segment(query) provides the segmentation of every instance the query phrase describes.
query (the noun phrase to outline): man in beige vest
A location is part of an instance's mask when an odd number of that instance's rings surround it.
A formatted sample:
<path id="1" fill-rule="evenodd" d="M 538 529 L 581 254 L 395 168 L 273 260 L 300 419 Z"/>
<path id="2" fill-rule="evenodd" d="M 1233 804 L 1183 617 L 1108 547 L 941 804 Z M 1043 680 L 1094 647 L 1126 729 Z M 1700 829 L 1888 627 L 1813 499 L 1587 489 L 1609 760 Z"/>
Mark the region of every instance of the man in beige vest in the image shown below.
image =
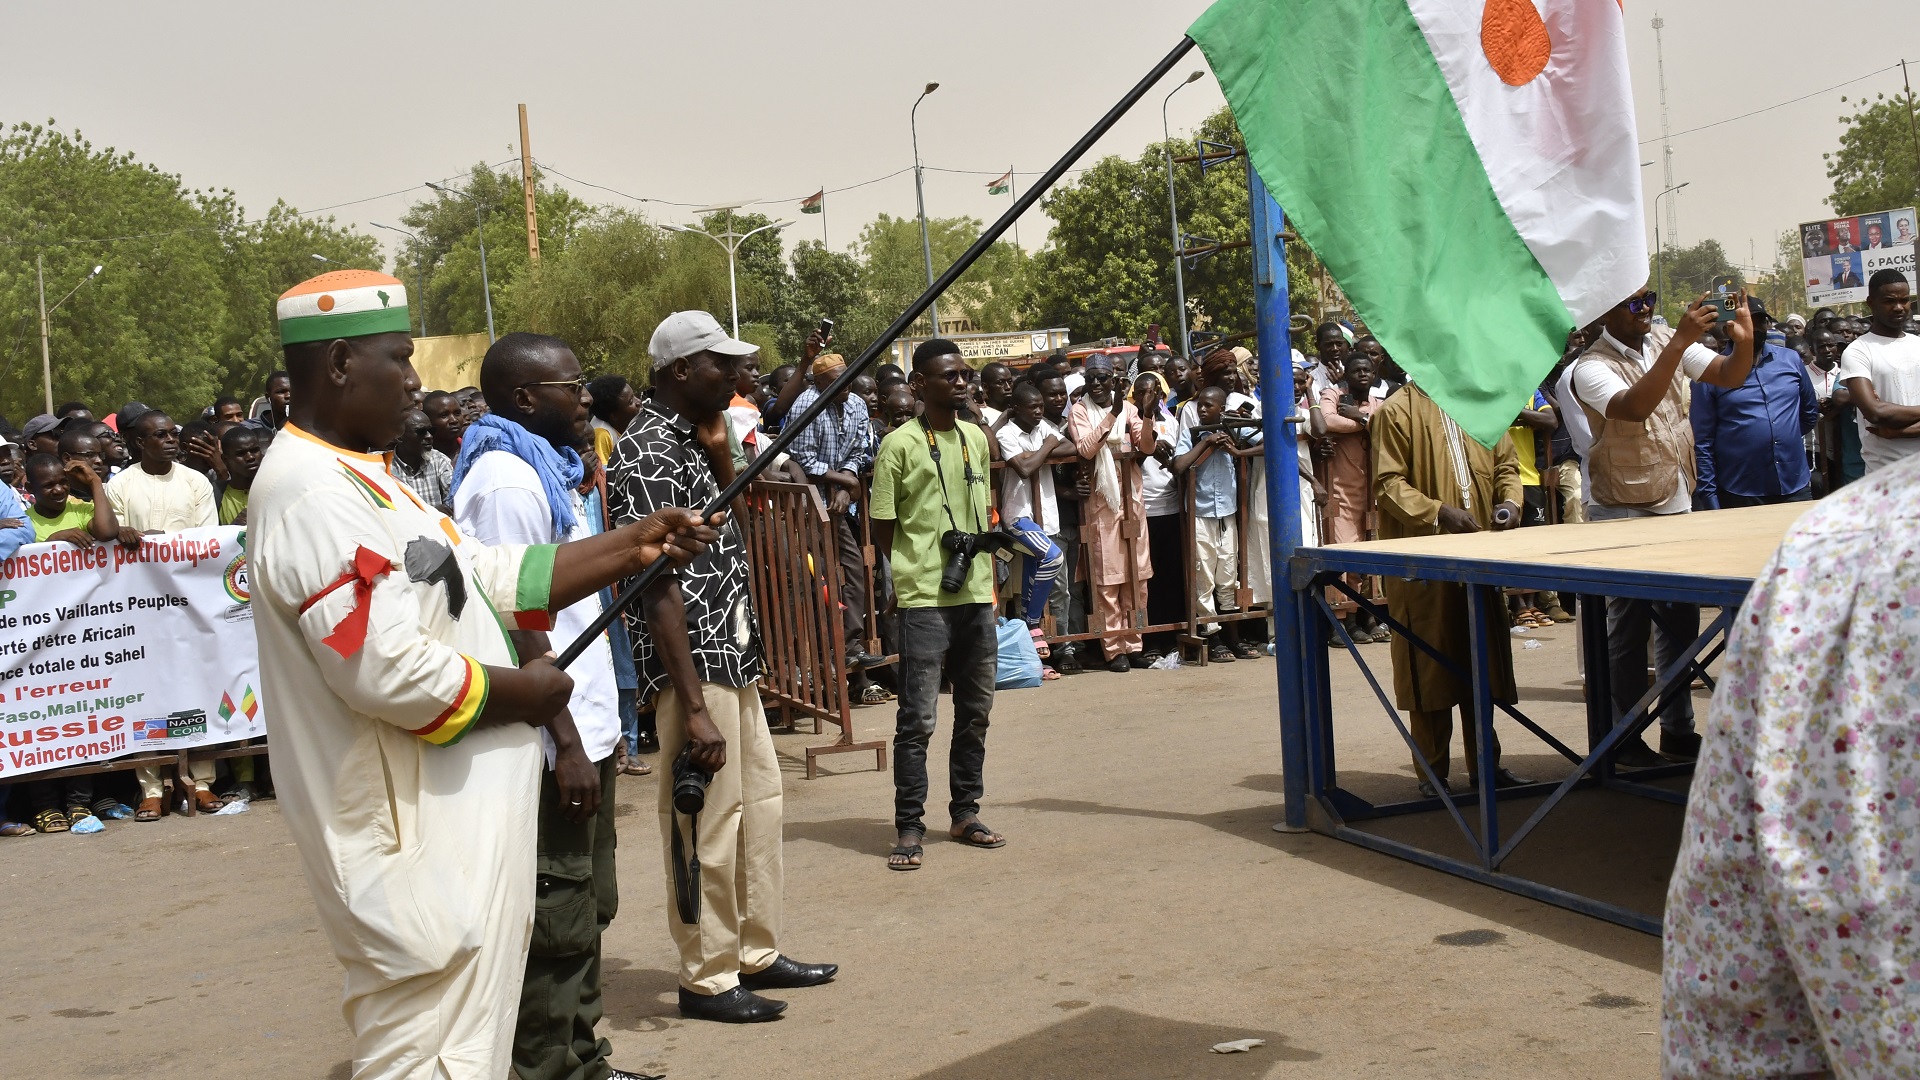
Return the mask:
<path id="1" fill-rule="evenodd" d="M 1741 387 L 1753 366 L 1754 334 L 1745 294 L 1741 293 L 1733 322 L 1720 330 L 1733 341 L 1732 355 L 1723 356 L 1698 342 L 1719 318 L 1705 295 L 1689 307 L 1676 330 L 1652 325 L 1657 295 L 1644 288 L 1604 316 L 1604 330 L 1574 365 L 1569 380 L 1592 433 L 1588 464 L 1587 516 L 1594 521 L 1686 513 L 1691 510 L 1696 464 L 1689 412 L 1691 379 L 1729 388 Z M 1699 615 L 1697 605 L 1608 597 L 1607 612 L 1611 693 L 1615 722 L 1647 691 L 1647 647 L 1651 635 L 1657 668 L 1664 671 L 1698 635 Z M 1671 756 L 1692 759 L 1698 750 L 1690 697 L 1683 693 L 1662 708 L 1661 752 Z M 1626 742 L 1617 759 L 1619 764 L 1639 768 L 1662 761 L 1641 739 Z"/>

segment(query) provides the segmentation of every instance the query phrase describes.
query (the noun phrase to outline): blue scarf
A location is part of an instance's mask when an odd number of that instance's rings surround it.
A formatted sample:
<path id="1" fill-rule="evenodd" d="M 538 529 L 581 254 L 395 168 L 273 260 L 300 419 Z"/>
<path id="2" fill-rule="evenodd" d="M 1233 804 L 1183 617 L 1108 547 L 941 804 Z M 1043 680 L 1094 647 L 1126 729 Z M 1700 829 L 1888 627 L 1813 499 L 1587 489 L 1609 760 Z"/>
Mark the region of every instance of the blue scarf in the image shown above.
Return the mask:
<path id="1" fill-rule="evenodd" d="M 542 481 L 549 506 L 556 537 L 563 542 L 569 537 L 577 522 L 573 507 L 573 493 L 584 480 L 584 464 L 576 451 L 569 447 L 557 449 L 544 439 L 518 425 L 485 413 L 465 430 L 452 474 L 450 495 L 457 490 L 481 455 L 496 450 L 512 454 L 532 466 Z"/>

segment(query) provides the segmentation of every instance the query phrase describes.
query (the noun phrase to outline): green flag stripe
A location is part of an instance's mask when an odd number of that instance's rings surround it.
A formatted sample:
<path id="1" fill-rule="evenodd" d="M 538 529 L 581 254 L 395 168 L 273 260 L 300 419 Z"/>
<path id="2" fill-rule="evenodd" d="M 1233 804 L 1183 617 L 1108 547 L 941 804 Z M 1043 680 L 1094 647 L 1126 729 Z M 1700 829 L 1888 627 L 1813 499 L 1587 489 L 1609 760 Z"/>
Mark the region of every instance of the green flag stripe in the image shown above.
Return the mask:
<path id="1" fill-rule="evenodd" d="M 1219 0 L 1190 28 L 1223 88 L 1254 165 L 1287 215 L 1394 358 L 1476 439 L 1491 447 L 1513 421 L 1533 387 L 1560 355 L 1573 320 L 1557 291 L 1504 212 L 1421 29 L 1403 0 L 1358 0 L 1342 3 Z"/>
<path id="2" fill-rule="evenodd" d="M 294 344 L 391 332 L 409 332 L 411 328 L 409 309 L 403 306 L 358 312 L 291 317 L 280 321 L 282 344 Z"/>

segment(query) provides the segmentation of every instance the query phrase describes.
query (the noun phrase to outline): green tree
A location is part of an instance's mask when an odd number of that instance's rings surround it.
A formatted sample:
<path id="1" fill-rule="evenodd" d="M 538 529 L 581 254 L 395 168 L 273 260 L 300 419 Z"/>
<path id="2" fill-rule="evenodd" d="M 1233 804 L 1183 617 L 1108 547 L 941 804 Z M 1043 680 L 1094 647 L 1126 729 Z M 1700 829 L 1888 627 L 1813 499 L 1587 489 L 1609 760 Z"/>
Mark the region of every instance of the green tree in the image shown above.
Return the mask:
<path id="1" fill-rule="evenodd" d="M 635 212 L 607 208 L 576 220 L 570 241 L 549 254 L 544 245 L 540 272 L 518 274 L 508 286 L 506 298 L 517 324 L 567 340 L 590 374 L 619 373 L 644 386 L 652 368 L 646 349 L 657 324 L 674 310 L 703 309 L 726 315 L 727 281 L 724 253 L 703 237 L 665 232 Z"/>
<path id="2" fill-rule="evenodd" d="M 1827 201 L 1838 215 L 1852 215 L 1913 206 L 1920 202 L 1920 173 L 1916 167 L 1914 130 L 1915 98 L 1902 92 L 1891 96 L 1880 94 L 1872 101 L 1851 102 L 1856 111 L 1839 119 L 1844 126 L 1838 151 L 1822 154 L 1835 189 Z"/>
<path id="3" fill-rule="evenodd" d="M 1173 270 L 1174 249 L 1167 212 L 1166 152 L 1185 157 L 1196 153 L 1195 141 L 1175 139 L 1171 144 L 1151 143 L 1135 161 L 1111 156 L 1094 163 L 1075 183 L 1055 188 L 1042 202 L 1056 223 L 1047 248 L 1034 257 L 1028 276 L 1028 304 L 1039 324 L 1069 326 L 1077 339 L 1141 336 L 1149 324 L 1159 324 L 1168 340 L 1177 335 Z M 1250 228 L 1244 160 L 1234 160 L 1202 172 L 1196 163 L 1175 164 L 1174 183 L 1182 233 L 1230 244 L 1246 242 Z M 1241 247 L 1204 258 L 1184 273 L 1190 327 L 1231 334 L 1253 329 L 1252 252 Z M 1288 244 L 1292 311 L 1317 316 L 1316 262 L 1303 243 Z M 1229 111 L 1221 109 L 1204 122 L 1196 138 L 1236 146 L 1241 142 Z"/>
<path id="4" fill-rule="evenodd" d="M 127 153 L 94 147 L 80 135 L 49 125 L 15 125 L 0 136 L 0 348 L 0 411 L 17 421 L 44 409 L 38 341 L 36 255 L 44 261 L 51 304 L 98 264 L 104 272 L 53 314 L 51 332 L 55 402 L 79 398 L 101 413 L 136 399 L 190 417 L 223 392 L 257 393 L 264 373 L 279 364 L 272 305 L 280 292 L 315 273 L 314 253 L 351 265 L 377 265 L 374 240 L 277 203 L 265 216 L 251 221 L 230 191 L 196 191 Z"/>
<path id="5" fill-rule="evenodd" d="M 917 219 L 882 214 L 862 230 L 854 251 L 862 265 L 861 288 L 866 302 L 849 317 L 844 344 L 855 340 L 862 348 L 874 341 L 927 287 L 926 261 Z M 997 241 L 937 302 L 943 324 L 965 320 L 975 333 L 1024 329 L 1021 279 L 1028 256 L 1006 241 Z M 970 217 L 928 218 L 928 243 L 936 276 L 952 265 L 981 236 L 982 222 Z M 910 333 L 928 334 L 930 322 L 923 316 Z"/>
<path id="6" fill-rule="evenodd" d="M 465 179 L 444 186 L 469 194 L 478 202 L 439 193 L 412 205 L 400 221 L 419 238 L 405 241 L 395 256 L 395 274 L 412 284 L 417 270 L 425 279 L 423 303 L 430 335 L 482 333 L 488 328 L 479 250 L 480 224 L 483 220 L 487 264 L 484 283 L 491 286 L 497 334 L 530 326 L 502 302 L 519 276 L 530 271 L 526 240 L 523 181 L 517 168 L 494 169 L 481 162 L 470 169 Z M 564 189 L 553 188 L 535 171 L 535 198 L 543 261 L 562 254 L 594 209 Z"/>

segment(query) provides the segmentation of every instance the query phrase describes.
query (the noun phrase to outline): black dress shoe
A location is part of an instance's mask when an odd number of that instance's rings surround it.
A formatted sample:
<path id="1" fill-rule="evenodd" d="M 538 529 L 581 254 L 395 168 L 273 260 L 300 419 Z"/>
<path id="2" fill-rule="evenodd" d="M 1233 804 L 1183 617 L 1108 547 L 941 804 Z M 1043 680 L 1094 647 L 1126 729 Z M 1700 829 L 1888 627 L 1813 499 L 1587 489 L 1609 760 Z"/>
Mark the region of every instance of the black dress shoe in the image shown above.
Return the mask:
<path id="1" fill-rule="evenodd" d="M 1151 663 L 1142 653 L 1130 653 L 1126 655 L 1127 661 L 1130 667 L 1137 670 L 1142 669 L 1147 669 Z"/>
<path id="2" fill-rule="evenodd" d="M 704 995 L 692 992 L 683 987 L 679 989 L 678 1005 L 680 1013 L 687 1018 L 739 1024 L 769 1021 L 777 1018 L 787 1007 L 785 1002 L 760 997 L 741 986 L 717 995 Z"/>
<path id="3" fill-rule="evenodd" d="M 1660 736 L 1659 750 L 1662 755 L 1680 760 L 1692 760 L 1698 757 L 1701 746 L 1701 736 L 1696 732 L 1676 732 L 1663 729 Z"/>
<path id="4" fill-rule="evenodd" d="M 1069 644 L 1054 650 L 1051 659 L 1051 666 L 1062 675 L 1073 675 L 1082 673 L 1083 669 L 1078 652 Z"/>
<path id="5" fill-rule="evenodd" d="M 1439 797 L 1439 792 L 1427 781 L 1423 779 L 1418 783 L 1418 791 L 1423 798 L 1431 799 Z M 1449 794 L 1453 793 L 1449 783 L 1443 777 L 1440 781 L 1440 787 Z"/>
<path id="6" fill-rule="evenodd" d="M 1616 766 L 1627 768 L 1647 768 L 1662 765 L 1666 762 L 1648 746 L 1643 739 L 1636 738 L 1622 743 L 1616 752 L 1615 761 Z"/>
<path id="7" fill-rule="evenodd" d="M 1114 657 L 1106 664 L 1106 669 L 1111 672 L 1122 673 L 1130 671 L 1131 667 L 1125 655 L 1121 654 Z"/>
<path id="8" fill-rule="evenodd" d="M 856 651 L 847 656 L 847 666 L 852 670 L 886 666 L 886 657 Z"/>
<path id="9" fill-rule="evenodd" d="M 642 754 L 651 754 L 659 752 L 659 744 L 656 731 L 652 730 L 642 729 L 637 736 L 636 743 L 629 753 Z"/>
<path id="10" fill-rule="evenodd" d="M 788 989 L 815 986 L 831 981 L 837 974 L 838 964 L 801 964 L 781 954 L 769 967 L 757 972 L 740 974 L 740 985 L 752 991 L 771 989 Z"/>

